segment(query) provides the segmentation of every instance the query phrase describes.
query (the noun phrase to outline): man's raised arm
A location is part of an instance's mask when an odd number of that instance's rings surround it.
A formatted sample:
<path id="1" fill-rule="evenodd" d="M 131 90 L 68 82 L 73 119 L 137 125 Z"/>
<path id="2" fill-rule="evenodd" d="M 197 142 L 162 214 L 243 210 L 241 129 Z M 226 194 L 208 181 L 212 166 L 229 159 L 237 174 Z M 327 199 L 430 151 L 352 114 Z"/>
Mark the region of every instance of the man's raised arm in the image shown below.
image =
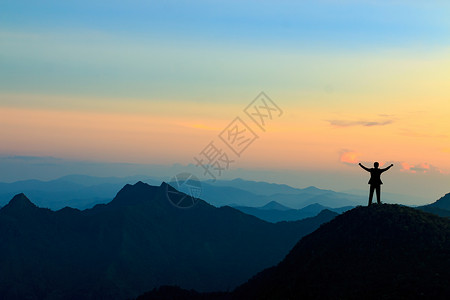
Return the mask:
<path id="1" fill-rule="evenodd" d="M 393 165 L 392 163 L 391 165 L 383 169 L 380 170 L 383 172 L 384 172 L 390 169 Z"/>
<path id="2" fill-rule="evenodd" d="M 364 170 L 369 171 L 370 171 L 370 169 L 364 166 L 360 163 L 359 162 L 359 166 L 361 166 Z"/>

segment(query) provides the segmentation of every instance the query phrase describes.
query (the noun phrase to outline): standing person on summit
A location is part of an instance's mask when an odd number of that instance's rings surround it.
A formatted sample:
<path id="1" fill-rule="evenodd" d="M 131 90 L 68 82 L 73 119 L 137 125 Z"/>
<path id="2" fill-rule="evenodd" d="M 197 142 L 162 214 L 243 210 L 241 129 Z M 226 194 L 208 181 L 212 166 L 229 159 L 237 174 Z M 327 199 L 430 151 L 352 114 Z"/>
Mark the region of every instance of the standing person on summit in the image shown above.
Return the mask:
<path id="1" fill-rule="evenodd" d="M 359 164 L 363 169 L 369 172 L 370 172 L 371 176 L 369 181 L 368 184 L 370 184 L 370 188 L 369 201 L 368 205 L 370 206 L 372 203 L 373 196 L 374 190 L 376 191 L 377 199 L 377 204 L 381 204 L 380 196 L 381 188 L 381 184 L 383 184 L 381 180 L 381 174 L 389 169 L 394 165 L 392 164 L 386 168 L 382 169 L 379 169 L 379 164 L 380 163 L 376 162 L 374 164 L 374 168 L 368 168 L 364 166 L 360 163 Z"/>

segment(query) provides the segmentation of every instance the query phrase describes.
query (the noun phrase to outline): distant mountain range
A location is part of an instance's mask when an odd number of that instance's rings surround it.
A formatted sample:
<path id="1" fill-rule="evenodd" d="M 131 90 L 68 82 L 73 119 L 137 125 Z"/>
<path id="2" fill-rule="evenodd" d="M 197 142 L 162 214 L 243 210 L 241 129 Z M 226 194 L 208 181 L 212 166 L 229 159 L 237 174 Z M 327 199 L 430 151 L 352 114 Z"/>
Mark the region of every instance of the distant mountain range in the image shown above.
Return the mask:
<path id="1" fill-rule="evenodd" d="M 293 209 L 300 209 L 312 204 L 319 204 L 327 207 L 336 208 L 346 206 L 355 206 L 367 203 L 366 197 L 321 189 L 314 187 L 309 187 L 301 189 L 291 187 L 287 185 L 262 182 L 249 181 L 241 179 L 235 179 L 228 181 L 216 181 L 214 184 L 207 182 L 202 183 L 203 191 L 202 190 L 203 199 L 216 206 L 230 205 L 231 206 L 237 206 L 260 207 L 273 201 Z"/>
<path id="2" fill-rule="evenodd" d="M 110 203 L 97 205 L 90 209 L 82 210 L 66 207 L 57 211 L 37 207 L 23 194 L 18 194 L 0 210 L 0 299 L 124 299 L 136 296 L 158 286 L 168 284 L 201 291 L 230 290 L 244 282 L 254 274 L 281 261 L 299 239 L 317 229 L 320 225 L 333 219 L 337 214 L 326 209 L 315 217 L 293 222 L 269 223 L 230 207 L 217 208 L 201 200 L 191 209 L 178 209 L 167 200 L 167 191 L 176 192 L 170 185 L 163 183 L 158 187 L 139 182 L 134 185 L 125 185 Z M 68 182 L 66 187 L 84 186 L 81 177 L 78 183 Z M 28 188 L 36 183 L 28 182 Z"/>
<path id="3" fill-rule="evenodd" d="M 6 205 L 13 196 L 20 193 L 24 193 L 29 197 L 40 207 L 49 208 L 55 210 L 68 206 L 80 209 L 92 208 L 95 204 L 106 203 L 111 201 L 119 190 L 126 184 L 130 182 L 136 182 L 140 180 L 153 184 L 160 184 L 161 180 L 156 179 L 143 176 L 135 176 L 122 178 L 112 177 L 98 177 L 82 175 L 69 175 L 51 181 L 29 180 L 19 181 L 11 183 L 0 183 L 0 207 Z"/>
<path id="4" fill-rule="evenodd" d="M 367 204 L 367 191 L 358 191 L 354 190 L 344 193 L 314 187 L 300 188 L 295 188 L 288 185 L 253 181 L 238 178 L 231 180 L 203 181 L 201 198 L 213 205 L 219 207 L 227 205 L 234 207 L 238 206 L 259 208 L 273 201 L 292 209 L 301 209 L 313 204 L 318 204 L 328 208 L 352 207 Z M 13 196 L 19 193 L 24 193 L 33 200 L 36 205 L 56 210 L 68 206 L 79 209 L 91 208 L 95 205 L 107 203 L 113 199 L 117 191 L 127 183 L 141 181 L 147 182 L 153 185 L 159 185 L 163 179 L 141 175 L 120 178 L 116 177 L 98 177 L 83 175 L 69 175 L 57 179 L 48 181 L 28 180 L 9 183 L 0 183 L 0 207 L 6 205 Z M 408 203 L 408 196 L 395 194 L 383 193 L 386 201 L 401 203 Z M 418 198 L 412 202 L 419 202 Z M 287 220 L 293 218 L 289 216 Z"/>
<path id="5" fill-rule="evenodd" d="M 24 193 L 29 197 L 40 207 L 44 207 L 56 210 L 68 206 L 80 209 L 90 208 L 97 204 L 108 203 L 113 199 L 116 193 L 121 187 L 130 182 L 143 181 L 156 185 L 161 184 L 161 179 L 144 176 L 135 176 L 123 178 L 109 177 L 97 177 L 81 175 L 70 175 L 49 181 L 29 180 L 10 183 L 0 183 L 0 206 L 5 206 L 13 196 L 19 193 Z M 286 185 L 251 181 L 240 179 L 225 181 L 218 181 L 214 183 L 208 181 L 202 182 L 202 191 L 201 198 L 213 205 L 218 207 L 227 205 L 257 207 L 264 205 L 270 202 L 275 201 L 290 208 L 299 209 L 309 205 L 317 203 L 324 206 L 334 208 L 345 206 L 353 206 L 366 203 L 365 197 L 309 187 L 304 189 L 298 189 Z"/>
<path id="6" fill-rule="evenodd" d="M 323 209 L 328 209 L 339 213 L 358 205 L 366 205 L 367 191 L 350 191 L 346 193 L 342 193 L 310 187 L 302 189 L 295 188 L 288 185 L 245 180 L 237 178 L 232 180 L 219 180 L 213 183 L 209 181 L 201 182 L 202 190 L 201 198 L 213 205 L 219 207 L 227 205 L 234 207 L 246 213 L 271 222 L 296 220 L 317 215 Z M 19 193 L 25 193 L 37 206 L 57 210 L 67 206 L 79 209 L 91 208 L 97 204 L 102 204 L 110 202 L 121 187 L 130 182 L 144 181 L 156 186 L 161 183 L 161 179 L 140 175 L 122 178 L 112 177 L 98 177 L 82 175 L 68 175 L 55 180 L 47 181 L 29 180 L 10 183 L 0 183 L 0 207 L 6 205 L 13 196 Z M 438 203 L 417 207 L 423 210 L 443 216 L 450 216 L 450 209 Z M 382 193 L 389 199 L 402 199 L 408 202 L 405 195 Z"/>
<path id="7" fill-rule="evenodd" d="M 309 205 L 301 209 L 291 209 L 275 201 L 273 201 L 261 207 L 233 206 L 237 209 L 247 214 L 255 216 L 261 219 L 269 222 L 292 221 L 300 220 L 306 218 L 315 216 L 322 211 L 326 209 L 333 211 L 339 214 L 353 208 L 353 206 L 349 206 L 338 208 L 332 208 L 321 205 L 317 203 Z"/>
<path id="8" fill-rule="evenodd" d="M 193 300 L 220 299 L 246 300 L 297 299 L 450 299 L 450 220 L 412 208 L 396 205 L 383 204 L 366 207 L 357 207 L 338 216 L 298 242 L 288 255 L 277 265 L 262 271 L 232 292 L 202 294 L 194 291 L 183 290 L 178 287 L 164 286 L 142 295 L 138 300 L 175 299 Z"/>
<path id="9" fill-rule="evenodd" d="M 191 209 L 178 209 L 168 201 L 167 192 L 177 192 L 171 185 L 154 178 L 147 179 L 154 185 L 140 183 L 122 185 L 133 178 L 100 178 L 73 175 L 47 182 L 34 181 L 0 184 L 0 197 L 22 189 L 33 194 L 48 207 L 58 207 L 71 202 L 91 208 L 82 210 L 66 207 L 55 211 L 35 205 L 22 193 L 18 193 L 0 209 L 0 299 L 129 299 L 150 290 L 141 299 L 263 299 L 332 298 L 357 299 L 364 298 L 410 298 L 417 293 L 436 299 L 448 292 L 443 283 L 449 280 L 449 220 L 422 211 L 450 217 L 450 193 L 431 204 L 414 209 L 395 205 L 378 205 L 354 208 L 334 206 L 338 204 L 367 202 L 352 195 L 314 188 L 297 189 L 290 186 L 242 180 L 202 182 L 203 197 L 220 208 L 201 200 Z M 107 197 L 113 188 L 121 189 L 116 196 Z M 236 203 L 238 209 L 222 205 Z M 105 202 L 93 206 L 96 201 Z"/>

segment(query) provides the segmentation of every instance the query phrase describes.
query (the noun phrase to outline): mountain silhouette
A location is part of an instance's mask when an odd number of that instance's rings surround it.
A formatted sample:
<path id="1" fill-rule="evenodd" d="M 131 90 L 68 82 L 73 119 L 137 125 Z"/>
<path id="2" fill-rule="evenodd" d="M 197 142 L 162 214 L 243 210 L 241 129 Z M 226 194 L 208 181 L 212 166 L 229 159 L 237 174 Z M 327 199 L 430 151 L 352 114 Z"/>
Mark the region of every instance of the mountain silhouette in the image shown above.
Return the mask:
<path id="1" fill-rule="evenodd" d="M 33 210 L 37 208 L 37 206 L 32 203 L 23 193 L 22 193 L 15 195 L 7 205 L 3 208 L 4 212 L 8 212 L 12 213 L 17 212 L 21 212 Z"/>
<path id="2" fill-rule="evenodd" d="M 262 208 L 260 209 L 273 210 L 279 210 L 283 211 L 291 209 L 290 208 L 279 203 L 275 201 L 271 201 L 265 205 L 259 208 Z"/>
<path id="3" fill-rule="evenodd" d="M 223 299 L 244 300 L 283 299 L 450 299 L 450 220 L 414 209 L 397 205 L 381 204 L 368 207 L 357 207 L 338 216 L 309 235 L 303 237 L 280 263 L 259 273 L 231 293 L 211 294 L 200 294 L 194 291 L 184 291 L 177 287 L 165 286 L 142 295 L 138 300 L 161 299 Z M 172 297 L 183 294 L 183 298 Z"/>
<path id="4" fill-rule="evenodd" d="M 269 222 L 292 221 L 300 220 L 306 218 L 315 216 L 322 211 L 325 210 L 333 211 L 337 213 L 341 213 L 350 209 L 354 207 L 348 207 L 332 208 L 321 205 L 317 203 L 312 204 L 304 207 L 300 209 L 292 209 L 282 205 L 277 202 L 273 201 L 261 207 L 235 206 L 233 207 L 247 214 L 255 216 L 261 219 Z"/>
<path id="5" fill-rule="evenodd" d="M 201 291 L 230 290 L 247 280 L 254 274 L 280 261 L 299 239 L 335 217 L 336 213 L 324 211 L 316 217 L 294 222 L 269 223 L 229 207 L 217 208 L 201 200 L 191 209 L 178 209 L 167 200 L 167 192 L 175 189 L 166 183 L 156 187 L 139 182 L 133 185 L 125 185 L 110 203 L 97 205 L 91 209 L 80 210 L 67 207 L 57 211 L 37 207 L 23 194 L 16 195 L 7 205 L 0 209 L 0 299 L 124 299 L 133 297 L 161 285 L 178 285 L 185 288 Z"/>
<path id="6" fill-rule="evenodd" d="M 235 291 L 234 298 L 245 299 L 378 299 L 411 299 L 415 298 L 432 299 L 448 299 L 450 292 L 450 221 L 445 219 L 410 208 L 396 205 L 382 204 L 369 207 L 358 207 L 337 217 L 300 241 L 279 265 L 261 272 Z"/>
<path id="7" fill-rule="evenodd" d="M 82 175 L 69 175 L 57 179 L 48 181 L 32 180 L 27 180 L 8 183 L 0 183 L 0 207 L 6 205 L 15 194 L 24 193 L 38 206 L 57 210 L 67 206 L 79 209 L 91 208 L 95 205 L 109 203 L 126 183 L 142 181 L 158 186 L 162 180 L 146 176 L 139 175 L 122 178 L 114 177 L 98 177 Z M 219 180 L 213 184 L 208 181 L 202 183 L 202 199 L 217 207 L 228 205 L 233 206 L 262 206 L 270 202 L 274 201 L 291 208 L 299 209 L 311 204 L 317 203 L 329 207 L 354 206 L 365 203 L 366 195 L 361 196 L 310 187 L 304 189 L 294 188 L 287 185 L 252 181 L 240 179 L 236 179 L 229 181 L 223 181 Z"/>
<path id="8" fill-rule="evenodd" d="M 34 203 L 40 207 L 46 207 L 55 210 L 60 209 L 67 205 L 76 208 L 82 209 L 91 208 L 96 204 L 110 202 L 121 188 L 128 182 L 136 182 L 139 180 L 144 180 L 153 184 L 160 184 L 161 180 L 158 180 L 144 176 L 132 176 L 123 178 L 109 177 L 98 177 L 82 175 L 69 175 L 57 179 L 48 181 L 32 180 L 25 180 L 8 183 L 0 183 L 0 206 L 6 205 L 11 199 L 15 195 L 22 192 L 32 199 Z"/>
<path id="9" fill-rule="evenodd" d="M 355 206 L 366 202 L 366 197 L 320 189 L 314 187 L 310 187 L 302 189 L 290 187 L 291 186 L 262 182 L 256 182 L 239 179 L 228 181 L 218 181 L 213 184 L 206 182 L 202 182 L 202 199 L 213 205 L 218 206 L 230 205 L 234 207 L 239 206 L 260 207 L 273 201 L 290 208 L 300 209 L 308 205 L 318 203 L 324 206 L 329 207 Z"/>
<path id="10" fill-rule="evenodd" d="M 447 193 L 446 195 L 442 197 L 434 203 L 430 204 L 430 206 L 435 207 L 442 208 L 440 209 L 450 210 L 450 193 Z"/>
<path id="11" fill-rule="evenodd" d="M 441 216 L 442 217 L 450 217 L 450 192 L 433 203 L 426 205 L 417 207 L 418 209 Z"/>

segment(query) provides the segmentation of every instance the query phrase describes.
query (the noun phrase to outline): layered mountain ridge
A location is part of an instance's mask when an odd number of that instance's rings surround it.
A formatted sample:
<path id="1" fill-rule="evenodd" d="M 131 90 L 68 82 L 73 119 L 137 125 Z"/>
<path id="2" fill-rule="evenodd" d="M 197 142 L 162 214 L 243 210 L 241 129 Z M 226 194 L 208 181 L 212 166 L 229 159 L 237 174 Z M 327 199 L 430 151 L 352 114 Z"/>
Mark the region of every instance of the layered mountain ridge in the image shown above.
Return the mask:
<path id="1" fill-rule="evenodd" d="M 217 299 L 251 300 L 278 299 L 449 299 L 450 293 L 450 220 L 412 208 L 397 205 L 384 204 L 367 207 L 357 207 L 338 216 L 312 233 L 302 238 L 280 263 L 253 276 L 249 281 L 230 293 L 210 294 L 200 294 L 194 291 L 188 291 L 173 287 L 165 286 L 142 295 L 138 300 L 160 299 L 176 299 L 172 295 L 182 295 L 183 299 Z"/>
<path id="2" fill-rule="evenodd" d="M 134 297 L 157 286 L 168 284 L 201 291 L 229 290 L 244 282 L 255 273 L 279 262 L 300 238 L 336 216 L 333 212 L 325 211 L 316 217 L 294 222 L 269 223 L 229 207 L 217 208 L 201 200 L 191 209 L 179 209 L 170 203 L 167 196 L 173 187 L 165 183 L 155 187 L 138 181 L 135 185 L 125 185 L 110 203 L 97 205 L 90 209 L 80 210 L 67 207 L 56 211 L 37 207 L 23 194 L 16 195 L 7 205 L 0 209 L 0 299 L 122 299 Z"/>

